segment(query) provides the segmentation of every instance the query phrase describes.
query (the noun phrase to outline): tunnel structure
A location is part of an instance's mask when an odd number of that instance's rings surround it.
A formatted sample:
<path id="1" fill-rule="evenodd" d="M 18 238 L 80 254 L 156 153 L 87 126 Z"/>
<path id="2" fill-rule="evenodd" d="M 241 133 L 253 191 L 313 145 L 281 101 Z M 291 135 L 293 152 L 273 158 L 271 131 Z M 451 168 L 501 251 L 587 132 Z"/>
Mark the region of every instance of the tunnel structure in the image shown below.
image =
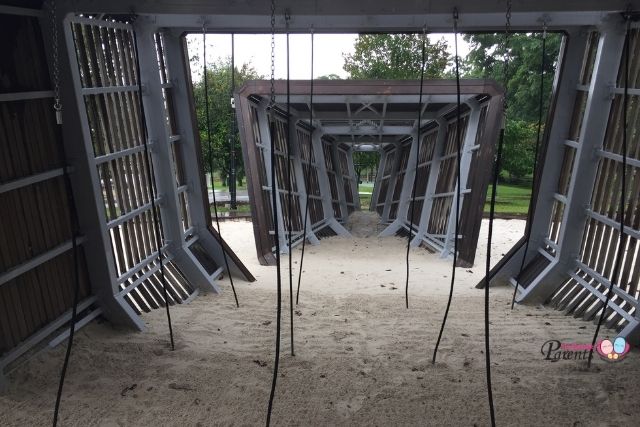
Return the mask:
<path id="1" fill-rule="evenodd" d="M 274 264 L 275 239 L 271 203 L 270 151 L 271 123 L 275 123 L 277 211 L 281 249 L 288 251 L 288 224 L 292 225 L 292 248 L 305 236 L 312 243 L 318 243 L 320 238 L 332 235 L 350 235 L 343 225 L 351 213 L 360 208 L 353 155 L 356 150 L 379 151 L 381 156 L 370 208 L 378 213 L 385 227 L 380 236 L 412 234 L 412 246 L 423 246 L 444 256 L 452 254 L 455 231 L 457 180 L 457 131 L 460 139 L 461 201 L 459 209 L 459 266 L 473 266 L 488 183 L 492 171 L 487 169 L 494 156 L 503 105 L 502 90 L 495 82 L 487 80 L 462 80 L 460 86 L 461 105 L 459 127 L 455 80 L 429 80 L 424 83 L 421 98 L 419 81 L 351 80 L 319 80 L 313 82 L 313 103 L 311 107 L 311 83 L 307 81 L 291 81 L 287 95 L 285 82 L 279 81 L 275 83 L 275 107 L 270 109 L 270 81 L 247 82 L 237 93 L 237 115 L 247 174 L 257 252 L 261 264 Z M 291 160 L 293 209 L 288 210 L 287 158 Z M 309 195 L 309 221 L 303 233 L 307 191 Z M 416 182 L 415 205 L 412 209 L 414 177 Z"/>
<path id="2" fill-rule="evenodd" d="M 262 1 L 222 2 L 206 1 L 58 0 L 53 18 L 48 1 L 4 1 L 0 6 L 2 55 L 0 88 L 0 389 L 6 368 L 53 336 L 52 343 L 63 341 L 69 333 L 75 268 L 80 276 L 79 328 L 101 315 L 114 323 L 144 330 L 143 313 L 170 304 L 190 301 L 200 290 L 217 290 L 223 251 L 231 258 L 231 273 L 251 281 L 252 277 L 211 226 L 184 35 L 190 32 L 265 33 L 272 31 L 270 3 Z M 634 343 L 640 339 L 640 148 L 638 119 L 640 88 L 640 34 L 638 22 L 630 22 L 629 58 L 624 54 L 625 24 L 622 11 L 640 9 L 640 0 L 543 0 L 514 3 L 510 23 L 511 31 L 553 31 L 563 35 L 533 188 L 533 202 L 526 229 L 531 241 L 521 238 L 490 272 L 491 283 L 518 284 L 517 303 L 542 303 L 590 322 L 604 313 L 604 325 Z M 391 90 L 407 89 L 407 114 L 386 99 L 394 94 L 360 87 L 341 88 L 334 106 L 322 111 L 321 91 L 342 83 L 317 83 L 314 118 L 308 119 L 308 82 L 293 83 L 295 125 L 297 186 L 297 216 L 301 210 L 302 191 L 310 187 L 314 218 L 308 231 L 297 225 L 297 240 L 347 232 L 341 224 L 358 203 L 350 157 L 354 149 L 381 149 L 382 157 L 373 206 L 387 225 L 385 234 L 413 233 L 413 242 L 447 253 L 451 250 L 451 197 L 432 198 L 455 190 L 449 181 L 418 179 L 425 188 L 418 222 L 408 225 L 406 218 L 410 166 L 418 155 L 418 174 L 435 173 L 435 163 L 411 142 L 417 116 L 416 82 L 382 82 Z M 277 1 L 275 33 L 345 33 L 452 32 L 452 3 L 447 1 Z M 486 82 L 466 92 L 464 119 L 473 124 L 477 106 L 487 105 L 484 127 L 465 127 L 465 148 L 481 147 L 462 154 L 469 163 L 463 196 L 462 216 L 463 246 L 469 249 L 479 224 L 481 203 L 464 206 L 471 198 L 485 198 L 488 163 L 472 170 L 476 155 L 491 160 L 498 112 L 489 105 L 500 97 L 495 86 Z M 458 32 L 505 32 L 505 0 L 458 0 Z M 264 108 L 267 91 L 264 83 L 246 87 L 237 97 L 243 131 L 266 138 Z M 253 196 L 265 198 L 271 187 L 261 178 L 266 140 L 244 140 Z M 158 250 L 151 227 L 151 188 L 155 188 L 162 231 L 163 264 L 170 273 L 168 302 L 160 294 Z M 255 212 L 258 256 L 266 264 L 272 263 L 273 235 L 264 212 Z M 453 117 L 449 114 L 420 123 L 422 147 L 436 146 Z M 79 265 L 73 265 L 70 215 L 78 211 Z M 282 140 L 285 87 L 276 81 L 278 98 L 274 115 Z M 57 125 L 53 104 L 58 76 L 63 124 Z M 429 96 L 450 96 L 439 102 L 453 106 L 454 89 L 438 94 L 428 81 Z M 318 183 L 304 182 L 305 165 L 317 173 Z M 627 116 L 628 148 L 622 152 L 623 120 Z M 143 115 L 148 126 L 147 151 L 139 119 Z M 626 194 L 622 194 L 622 163 L 626 156 Z M 447 154 L 439 158 L 439 172 L 447 169 Z M 253 132 L 251 113 L 263 118 Z M 628 86 L 623 77 L 627 58 L 630 66 Z M 388 134 L 391 127 L 403 128 L 399 134 Z M 474 143 L 473 134 L 491 144 Z M 437 228 L 424 218 L 438 218 Z M 392 125 L 395 116 L 406 124 Z M 374 96 L 351 100 L 345 96 Z M 75 204 L 67 208 L 70 194 Z M 625 91 L 630 101 L 625 110 Z"/>

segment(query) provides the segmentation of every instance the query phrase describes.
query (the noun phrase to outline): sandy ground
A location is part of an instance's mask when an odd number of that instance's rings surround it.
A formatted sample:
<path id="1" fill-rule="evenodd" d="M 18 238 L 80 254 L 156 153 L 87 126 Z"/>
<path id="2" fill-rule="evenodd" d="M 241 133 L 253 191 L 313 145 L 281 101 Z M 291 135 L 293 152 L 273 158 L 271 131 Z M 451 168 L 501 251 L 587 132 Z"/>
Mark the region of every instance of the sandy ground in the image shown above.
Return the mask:
<path id="1" fill-rule="evenodd" d="M 306 252 L 300 302 L 294 314 L 296 357 L 290 356 L 289 309 L 285 303 L 283 313 L 283 353 L 272 422 L 276 425 L 440 425 L 467 426 L 488 424 L 483 348 L 483 292 L 473 288 L 483 273 L 484 248 L 478 249 L 478 265 L 472 269 L 459 269 L 452 308 L 436 365 L 429 363 L 446 303 L 450 274 L 450 262 L 420 249 L 411 251 L 410 309 L 404 307 L 404 271 L 405 241 L 398 237 L 329 238 Z M 115 330 L 107 323 L 92 323 L 77 334 L 61 412 L 61 425 L 89 426 L 144 425 L 155 426 L 264 425 L 274 358 L 275 312 L 275 269 L 257 264 L 250 222 L 225 222 L 222 233 L 258 278 L 257 283 L 236 282 L 242 308 L 236 309 L 227 282 L 221 295 L 202 295 L 188 305 L 171 308 L 178 348 L 169 352 L 167 329 L 162 309 L 143 317 L 149 326 L 146 333 Z M 609 426 L 638 425 L 637 380 L 640 376 L 640 356 L 636 350 L 621 363 L 609 363 L 596 359 L 590 372 L 578 361 L 546 362 L 539 349 L 547 339 L 589 343 L 594 326 L 543 307 L 521 306 L 510 312 L 511 287 L 491 288 L 492 364 L 497 425 Z M 0 426 L 50 424 L 63 347 L 41 352 L 11 374 L 9 393 L 0 397 Z M 523 221 L 501 220 L 497 222 L 496 260 L 522 233 Z M 361 221 L 353 230 L 359 236 L 370 234 Z M 296 272 L 300 253 L 298 248 L 293 256 Z M 285 274 L 284 285 L 288 302 L 288 280 Z M 480 239 L 486 239 L 486 223 Z"/>

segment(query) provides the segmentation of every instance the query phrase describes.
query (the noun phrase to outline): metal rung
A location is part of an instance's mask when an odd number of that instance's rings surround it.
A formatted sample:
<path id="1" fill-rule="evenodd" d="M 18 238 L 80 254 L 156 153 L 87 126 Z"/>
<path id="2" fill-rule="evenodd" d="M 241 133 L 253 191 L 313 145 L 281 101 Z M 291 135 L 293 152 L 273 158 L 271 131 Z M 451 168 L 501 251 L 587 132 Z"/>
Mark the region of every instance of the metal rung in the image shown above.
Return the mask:
<path id="1" fill-rule="evenodd" d="M 107 227 L 108 229 L 112 229 L 138 216 L 152 208 L 152 203 L 147 203 L 115 219 L 108 222 Z M 156 206 L 160 204 L 161 200 L 159 197 L 155 202 Z"/>
<path id="2" fill-rule="evenodd" d="M 61 168 L 56 169 L 41 173 L 10 181 L 4 184 L 0 185 L 0 194 L 11 191 L 21 188 L 44 181 L 60 176 L 64 174 L 64 170 L 65 169 Z"/>
<path id="3" fill-rule="evenodd" d="M 579 148 L 579 143 L 575 141 L 566 139 L 568 140 L 563 141 L 565 142 L 563 143 L 567 146 L 577 149 Z"/>
<path id="4" fill-rule="evenodd" d="M 623 161 L 623 156 L 619 154 L 614 153 L 604 150 L 601 149 L 597 150 L 597 154 L 602 157 L 606 158 L 622 163 Z M 640 168 L 640 160 L 631 157 L 627 157 L 626 161 L 627 165 Z"/>
<path id="5" fill-rule="evenodd" d="M 562 195 L 558 193 L 554 193 L 553 198 L 554 196 L 554 199 L 566 205 L 567 204 L 567 200 L 566 196 Z"/>
<path id="6" fill-rule="evenodd" d="M 14 267 L 0 275 L 0 287 L 8 282 L 21 275 L 35 268 L 60 255 L 72 249 L 73 245 L 71 240 L 68 241 L 53 248 L 19 265 Z M 80 236 L 76 239 L 77 245 L 81 245 L 85 240 L 84 236 Z"/>
<path id="7" fill-rule="evenodd" d="M 453 192 L 441 193 L 430 195 L 429 198 L 431 199 L 454 196 L 458 193 L 454 191 Z M 471 192 L 471 189 L 465 189 L 460 191 L 461 196 L 462 195 L 467 194 Z"/>
<path id="8" fill-rule="evenodd" d="M 579 260 L 576 260 L 577 266 L 582 270 L 588 274 L 597 281 L 609 288 L 611 284 L 610 280 L 606 278 Z M 640 302 L 640 301 L 635 299 L 634 297 L 630 295 L 618 286 L 613 286 L 613 292 L 626 301 L 637 308 Z"/>
<path id="9" fill-rule="evenodd" d="M 586 289 L 603 302 L 606 300 L 606 296 L 585 281 L 574 272 L 571 272 L 569 276 Z M 608 307 L 612 309 L 628 321 L 633 321 L 634 317 L 624 310 L 617 304 L 616 304 L 610 299 L 608 303 Z"/>
<path id="10" fill-rule="evenodd" d="M 0 94 L 0 102 L 9 102 L 30 100 L 39 99 L 54 98 L 54 91 L 30 91 L 28 92 L 4 93 Z"/>
<path id="11" fill-rule="evenodd" d="M 223 267 L 219 267 L 218 269 L 213 272 L 210 276 L 211 279 L 213 280 L 217 280 L 224 271 L 224 269 Z"/>
<path id="12" fill-rule="evenodd" d="M 558 247 L 557 243 L 550 240 L 549 238 L 545 237 L 544 239 L 544 243 L 549 246 L 557 252 L 558 251 Z"/>
<path id="13" fill-rule="evenodd" d="M 160 270 L 160 265 L 156 264 L 148 271 L 131 283 L 124 288 L 119 291 L 118 296 L 123 297 L 130 293 L 132 291 L 139 285 Z M 171 262 L 174 258 L 170 255 L 169 255 L 161 261 L 163 266 L 164 266 Z M 155 260 L 158 256 L 156 251 Z"/>
<path id="14" fill-rule="evenodd" d="M 94 319 L 103 313 L 102 309 L 98 307 L 90 313 L 79 320 L 75 323 L 74 328 L 74 332 L 76 332 L 80 329 L 85 326 L 89 323 Z M 64 341 L 69 337 L 71 328 L 69 326 L 65 331 L 55 338 L 48 343 L 48 345 L 51 349 L 55 347 Z"/>
<path id="15" fill-rule="evenodd" d="M 613 228 L 618 232 L 620 227 L 620 223 L 614 220 L 601 214 L 597 213 L 590 209 L 589 208 L 586 212 L 588 216 L 600 222 Z M 625 234 L 632 237 L 632 238 L 640 240 L 640 231 L 636 230 L 625 225 L 623 229 Z"/>
<path id="16" fill-rule="evenodd" d="M 150 255 L 140 262 L 128 270 L 128 271 L 117 278 L 117 284 L 119 285 L 123 283 L 131 277 L 137 273 L 143 268 L 153 261 L 153 260 L 158 258 L 158 252 L 156 251 Z M 168 246 L 168 245 L 164 245 L 161 249 L 164 254 Z"/>
<path id="17" fill-rule="evenodd" d="M 540 249 L 539 247 L 538 252 L 546 258 L 551 262 L 553 262 L 555 261 L 555 257 L 548 253 L 548 252 L 541 248 Z"/>
<path id="18" fill-rule="evenodd" d="M 59 317 L 44 327 L 8 352 L 4 354 L 0 358 L 0 377 L 5 367 L 28 351 L 50 335 L 70 321 L 72 313 L 71 308 Z M 77 309 L 80 312 L 86 309 L 97 301 L 97 297 L 93 296 L 79 302 Z"/>
<path id="19" fill-rule="evenodd" d="M 135 147 L 130 148 L 120 151 L 103 155 L 96 157 L 94 161 L 96 165 L 98 165 L 114 160 L 135 154 L 144 151 L 144 145 L 140 145 Z"/>
<path id="20" fill-rule="evenodd" d="M 70 22 L 88 25 L 127 30 L 131 31 L 131 25 L 114 21 L 108 21 L 97 19 L 81 16 L 76 16 L 69 19 Z"/>
<path id="21" fill-rule="evenodd" d="M 109 94 L 113 93 L 132 92 L 138 92 L 138 85 L 128 85 L 126 86 L 109 86 L 97 87 L 81 88 L 81 94 L 86 96 L 91 95 Z"/>

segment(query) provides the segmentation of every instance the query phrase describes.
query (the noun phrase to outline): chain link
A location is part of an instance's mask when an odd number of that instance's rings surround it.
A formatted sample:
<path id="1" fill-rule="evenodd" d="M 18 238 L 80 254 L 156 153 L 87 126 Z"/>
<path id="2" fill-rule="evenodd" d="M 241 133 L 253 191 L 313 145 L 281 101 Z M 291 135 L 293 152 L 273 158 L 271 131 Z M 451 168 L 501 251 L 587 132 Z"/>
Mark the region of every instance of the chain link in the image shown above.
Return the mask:
<path id="1" fill-rule="evenodd" d="M 507 0 L 507 7 L 505 16 L 506 18 L 505 28 L 504 43 L 504 67 L 503 74 L 504 89 L 505 91 L 503 101 L 503 113 L 506 117 L 507 107 L 507 92 L 509 77 L 510 49 L 509 51 L 509 40 L 511 33 L 512 2 L 511 0 Z"/>
<path id="2" fill-rule="evenodd" d="M 270 107 L 275 107 L 275 19 L 275 0 L 271 0 L 271 65 L 270 88 Z"/>
<path id="3" fill-rule="evenodd" d="M 56 0 L 51 0 L 50 5 L 50 23 L 52 34 L 52 43 L 53 53 L 52 57 L 53 67 L 53 80 L 54 102 L 53 107 L 56 113 L 56 117 L 58 124 L 62 124 L 61 112 L 62 114 L 62 106 L 60 101 L 59 72 L 59 52 L 58 29 L 56 18 Z"/>

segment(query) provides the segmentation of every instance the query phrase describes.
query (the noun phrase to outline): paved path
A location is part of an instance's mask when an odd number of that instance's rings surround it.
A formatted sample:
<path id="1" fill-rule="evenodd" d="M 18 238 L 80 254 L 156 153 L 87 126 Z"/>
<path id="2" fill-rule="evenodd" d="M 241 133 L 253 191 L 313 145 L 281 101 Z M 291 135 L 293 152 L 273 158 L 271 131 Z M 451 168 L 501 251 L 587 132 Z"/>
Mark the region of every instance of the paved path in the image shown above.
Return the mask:
<path id="1" fill-rule="evenodd" d="M 225 203 L 230 202 L 230 193 L 227 191 L 216 190 L 215 194 L 216 198 L 216 202 L 221 203 Z M 242 203 L 248 203 L 249 199 L 247 190 L 238 190 L 236 198 L 237 202 Z M 209 203 L 213 203 L 213 194 L 211 190 L 208 191 L 209 199 Z"/>

